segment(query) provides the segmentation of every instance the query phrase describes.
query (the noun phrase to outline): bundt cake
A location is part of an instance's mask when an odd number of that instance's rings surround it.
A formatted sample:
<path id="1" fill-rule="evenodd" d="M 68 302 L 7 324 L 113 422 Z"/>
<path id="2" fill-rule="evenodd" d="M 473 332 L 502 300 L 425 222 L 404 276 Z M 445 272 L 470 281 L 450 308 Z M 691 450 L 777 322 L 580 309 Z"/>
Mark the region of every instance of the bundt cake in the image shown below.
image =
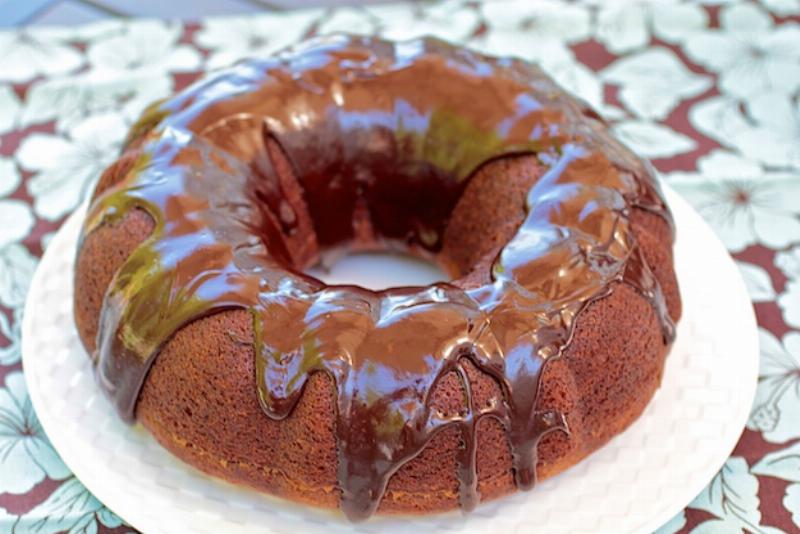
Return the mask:
<path id="1" fill-rule="evenodd" d="M 584 103 L 567 94 L 535 66 L 516 59 L 487 57 L 431 38 L 394 43 L 374 38 L 336 36 L 313 40 L 268 59 L 249 60 L 210 75 L 172 97 L 151 105 L 131 130 L 122 155 L 99 179 L 77 251 L 74 310 L 78 333 L 94 361 L 98 383 L 126 421 L 138 420 L 169 452 L 207 473 L 289 499 L 342 510 L 353 521 L 374 513 L 425 513 L 473 506 L 562 471 L 598 448 L 637 419 L 658 387 L 681 307 L 672 260 L 673 226 L 650 167 L 612 137 L 601 118 Z M 372 291 L 356 286 L 329 286 L 303 272 L 328 252 L 342 250 L 405 250 L 441 264 L 452 282 Z"/>

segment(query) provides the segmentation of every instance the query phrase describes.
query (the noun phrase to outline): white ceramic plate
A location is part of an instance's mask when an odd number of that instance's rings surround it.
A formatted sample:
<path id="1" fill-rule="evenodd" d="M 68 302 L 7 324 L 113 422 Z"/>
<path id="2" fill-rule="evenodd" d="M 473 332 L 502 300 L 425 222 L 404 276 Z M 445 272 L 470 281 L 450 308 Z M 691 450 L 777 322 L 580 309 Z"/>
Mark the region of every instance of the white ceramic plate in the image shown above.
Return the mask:
<path id="1" fill-rule="evenodd" d="M 96 497 L 136 528 L 146 532 L 327 532 L 341 531 L 422 533 L 435 531 L 492 532 L 649 532 L 659 527 L 692 500 L 725 462 L 743 429 L 753 398 L 757 379 L 758 347 L 756 325 L 750 301 L 735 264 L 700 216 L 672 191 L 666 193 L 677 223 L 676 265 L 684 302 L 684 313 L 660 389 L 641 418 L 597 453 L 566 472 L 540 484 L 532 491 L 485 504 L 467 517 L 457 512 L 426 517 L 376 518 L 358 525 L 349 524 L 337 514 L 301 507 L 210 478 L 169 455 L 141 427 L 122 424 L 96 386 L 89 361 L 77 337 L 71 310 L 73 259 L 82 213 L 74 214 L 52 240 L 33 279 L 23 324 L 23 361 L 31 398 L 45 431 L 67 465 Z"/>

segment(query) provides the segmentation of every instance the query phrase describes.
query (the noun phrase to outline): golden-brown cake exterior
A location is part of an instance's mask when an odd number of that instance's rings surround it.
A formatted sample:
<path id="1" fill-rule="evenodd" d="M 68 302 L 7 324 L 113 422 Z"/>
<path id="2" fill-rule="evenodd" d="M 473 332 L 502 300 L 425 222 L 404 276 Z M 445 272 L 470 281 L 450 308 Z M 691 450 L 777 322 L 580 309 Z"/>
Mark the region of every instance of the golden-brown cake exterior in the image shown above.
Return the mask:
<path id="1" fill-rule="evenodd" d="M 211 474 L 290 499 L 326 507 L 337 507 L 341 499 L 340 450 L 336 449 L 337 389 L 330 374 L 312 372 L 297 403 L 284 419 L 268 417 L 259 398 L 255 349 L 258 345 L 252 314 L 244 309 L 226 309 L 194 319 L 176 330 L 159 350 L 138 395 L 134 415 L 162 445 L 183 460 Z M 540 375 L 535 412 L 561 414 L 568 430 L 544 433 L 538 443 L 536 473 L 540 479 L 561 472 L 598 448 L 637 419 L 658 387 L 670 341 L 653 300 L 620 278 L 608 283 L 603 294 L 586 301 L 570 326 L 570 337 L 559 356 L 547 360 Z M 527 218 L 526 195 L 547 172 L 536 155 L 510 155 L 481 165 L 460 192 L 444 226 L 437 258 L 454 273 L 454 286 L 467 292 L 491 282 L 495 260 Z M 89 352 L 94 352 L 107 289 L 133 252 L 156 232 L 159 222 L 138 206 L 99 224 L 84 236 L 76 261 L 75 316 L 81 339 Z M 463 450 L 468 447 L 458 427 L 448 426 L 430 436 L 420 453 L 400 465 L 389 480 L 378 509 L 382 512 L 429 512 L 453 509 L 463 502 Z M 670 321 L 680 318 L 680 299 L 672 263 L 672 229 L 669 220 L 655 210 L 633 206 L 627 214 L 632 236 L 662 295 Z M 458 360 L 467 380 L 452 370 L 442 376 L 432 389 L 428 405 L 444 419 L 505 402 L 507 394 L 495 379 L 466 357 Z M 498 418 L 484 417 L 477 422 L 474 444 L 477 493 L 482 501 L 512 492 L 516 488 L 513 453 L 507 430 Z M 266 141 L 279 183 L 284 184 L 285 195 L 298 224 L 286 247 L 300 265 L 316 258 L 321 248 L 293 166 L 273 138 Z M 123 158 L 103 175 L 94 196 L 114 191 L 130 174 L 142 155 L 136 141 Z M 357 245 L 368 247 L 376 232 L 368 216 L 355 233 L 365 236 Z"/>

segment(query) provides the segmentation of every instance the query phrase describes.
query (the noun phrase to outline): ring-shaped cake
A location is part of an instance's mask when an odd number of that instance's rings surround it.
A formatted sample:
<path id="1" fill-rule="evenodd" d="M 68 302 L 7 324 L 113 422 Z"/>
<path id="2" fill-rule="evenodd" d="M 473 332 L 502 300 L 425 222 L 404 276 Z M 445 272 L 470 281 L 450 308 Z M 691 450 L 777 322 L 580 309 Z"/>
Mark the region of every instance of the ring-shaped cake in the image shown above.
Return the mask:
<path id="1" fill-rule="evenodd" d="M 575 464 L 635 420 L 657 389 L 681 305 L 672 264 L 673 227 L 650 167 L 612 137 L 596 112 L 566 93 L 537 67 L 516 59 L 488 57 L 429 38 L 395 43 L 364 37 L 336 36 L 313 40 L 268 59 L 249 60 L 213 74 L 148 109 L 132 129 L 122 156 L 101 176 L 86 220 L 76 262 L 75 318 L 82 341 L 94 356 L 98 382 L 126 421 L 139 420 L 170 452 L 208 473 L 290 499 L 341 509 L 354 521 L 376 512 L 429 512 L 464 507 L 513 491 Z M 302 272 L 329 253 L 399 248 L 439 262 L 453 278 L 449 283 L 371 291 L 358 286 L 330 286 Z"/>

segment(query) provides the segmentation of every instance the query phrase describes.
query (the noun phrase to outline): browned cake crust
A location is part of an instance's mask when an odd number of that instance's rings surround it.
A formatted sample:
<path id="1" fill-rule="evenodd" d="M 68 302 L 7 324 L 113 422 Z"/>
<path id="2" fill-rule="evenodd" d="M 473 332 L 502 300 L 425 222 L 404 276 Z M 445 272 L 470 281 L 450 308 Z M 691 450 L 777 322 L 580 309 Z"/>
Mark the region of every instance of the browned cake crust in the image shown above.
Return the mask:
<path id="1" fill-rule="evenodd" d="M 196 320 L 177 331 L 161 351 L 147 377 L 136 408 L 136 417 L 172 454 L 207 473 L 289 499 L 332 508 L 338 505 L 336 442 L 334 438 L 334 388 L 328 375 L 313 374 L 296 409 L 284 420 L 269 419 L 259 405 L 255 381 L 252 318 L 245 310 L 230 310 Z M 654 306 L 629 285 L 614 282 L 608 295 L 588 304 L 578 316 L 572 338 L 562 357 L 548 362 L 543 374 L 537 409 L 553 409 L 565 415 L 571 433 L 549 432 L 539 444 L 538 477 L 547 478 L 573 465 L 627 427 L 640 415 L 659 386 L 668 349 Z M 473 287 L 488 279 L 491 261 L 517 228 L 524 215 L 524 195 L 541 173 L 534 156 L 502 158 L 483 167 L 472 179 L 453 212 L 445 232 L 440 261 L 454 273 L 457 286 Z M 81 339 L 90 354 L 95 348 L 97 327 L 105 291 L 127 257 L 155 228 L 147 212 L 135 208 L 118 221 L 102 225 L 85 238 L 77 258 L 75 284 L 75 317 Z M 459 506 L 456 452 L 463 444 L 456 428 L 448 428 L 434 436 L 420 455 L 401 467 L 391 479 L 379 508 L 380 512 L 419 513 L 453 509 Z M 663 291 L 671 319 L 679 320 L 681 304 L 673 266 L 672 231 L 663 218 L 635 207 L 631 220 L 633 231 Z M 477 454 L 478 490 L 483 501 L 515 491 L 512 461 L 505 431 L 497 420 L 486 418 L 479 423 Z M 432 405 L 447 414 L 463 411 L 466 397 L 459 381 L 453 373 L 436 385 Z M 502 397 L 498 383 L 466 361 L 475 406 Z M 125 159 L 104 174 L 94 195 L 110 187 L 124 175 Z M 300 194 L 291 196 L 303 228 L 310 228 Z M 317 246 L 308 230 L 298 238 L 308 250 Z"/>

